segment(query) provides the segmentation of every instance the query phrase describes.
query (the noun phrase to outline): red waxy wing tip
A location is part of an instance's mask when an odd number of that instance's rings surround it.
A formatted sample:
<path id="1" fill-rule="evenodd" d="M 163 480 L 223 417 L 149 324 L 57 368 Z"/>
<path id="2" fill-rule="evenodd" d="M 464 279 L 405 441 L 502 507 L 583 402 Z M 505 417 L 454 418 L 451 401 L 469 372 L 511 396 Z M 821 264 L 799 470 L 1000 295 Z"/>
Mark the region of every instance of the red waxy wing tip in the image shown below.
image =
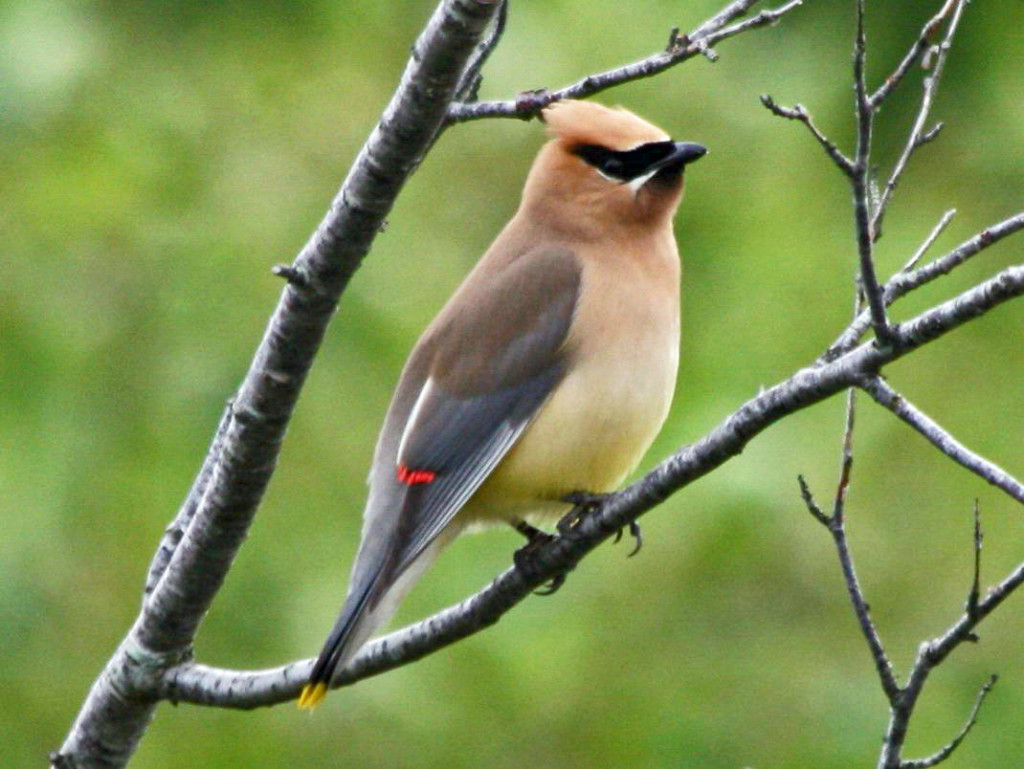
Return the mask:
<path id="1" fill-rule="evenodd" d="M 436 477 L 436 473 L 426 470 L 410 470 L 405 464 L 400 464 L 397 469 L 397 480 L 401 483 L 412 486 L 413 485 L 428 484 L 434 481 Z"/>

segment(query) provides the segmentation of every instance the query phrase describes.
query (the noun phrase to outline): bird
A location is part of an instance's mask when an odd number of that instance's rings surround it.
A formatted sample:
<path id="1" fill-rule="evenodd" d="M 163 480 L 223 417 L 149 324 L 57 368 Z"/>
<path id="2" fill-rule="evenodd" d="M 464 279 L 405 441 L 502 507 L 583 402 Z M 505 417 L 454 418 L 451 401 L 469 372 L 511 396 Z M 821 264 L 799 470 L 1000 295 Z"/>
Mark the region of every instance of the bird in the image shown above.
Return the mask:
<path id="1" fill-rule="evenodd" d="M 374 452 L 360 543 L 350 577 L 347 598 L 300 695 L 298 706 L 312 709 L 324 699 L 333 677 L 390 616 L 440 552 L 464 530 L 509 523 L 532 540 L 549 536 L 533 525 L 562 518 L 581 494 L 598 495 L 614 491 L 636 467 L 662 427 L 674 394 L 680 346 L 680 262 L 672 221 L 682 197 L 684 168 L 708 152 L 700 143 L 673 141 L 667 133 L 624 108 L 564 99 L 541 111 L 549 136 L 528 173 L 518 210 L 416 343 L 400 375 Z"/>

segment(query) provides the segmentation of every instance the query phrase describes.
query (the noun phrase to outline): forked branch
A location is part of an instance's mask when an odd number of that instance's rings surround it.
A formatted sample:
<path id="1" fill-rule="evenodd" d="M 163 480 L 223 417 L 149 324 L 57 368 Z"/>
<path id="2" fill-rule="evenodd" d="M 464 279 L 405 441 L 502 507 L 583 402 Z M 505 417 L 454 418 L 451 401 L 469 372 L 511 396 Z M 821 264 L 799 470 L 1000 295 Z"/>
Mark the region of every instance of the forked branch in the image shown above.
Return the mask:
<path id="1" fill-rule="evenodd" d="M 303 660 L 269 671 L 227 671 L 194 663 L 191 642 L 248 531 L 274 467 L 292 410 L 338 300 L 374 239 L 402 187 L 446 125 L 489 117 L 530 117 L 556 99 L 588 96 L 619 84 L 651 76 L 699 55 L 715 60 L 714 45 L 737 34 L 773 24 L 800 4 L 798 0 L 742 18 L 759 0 L 734 0 L 687 35 L 672 34 L 668 48 L 633 64 L 587 77 L 558 91 L 527 92 L 511 101 L 475 102 L 483 66 L 503 37 L 508 0 L 443 0 L 420 37 L 396 93 L 319 226 L 293 264 L 275 270 L 288 281 L 246 378 L 226 411 L 193 487 L 154 557 L 139 618 L 97 680 L 54 764 L 63 767 L 124 766 L 161 700 L 247 709 L 294 699 L 308 675 L 311 661 Z M 528 573 L 511 567 L 478 593 L 435 616 L 366 645 L 334 682 L 337 687 L 404 665 L 490 626 L 539 586 L 569 570 L 604 541 L 673 494 L 740 453 L 751 440 L 779 420 L 845 390 L 851 391 L 841 477 L 831 516 L 818 509 L 816 516 L 833 530 L 842 521 L 852 462 L 853 388 L 866 387 L 885 366 L 1024 293 L 1024 265 L 1010 268 L 893 329 L 884 308 L 898 297 L 948 271 L 1000 238 L 1024 227 L 1024 213 L 997 225 L 928 265 L 899 273 L 882 289 L 874 278 L 873 248 L 883 206 L 871 211 L 868 170 L 871 121 L 879 105 L 924 53 L 916 43 L 887 85 L 869 95 L 863 73 L 866 48 L 861 0 L 855 62 L 860 139 L 855 156 L 848 158 L 816 128 L 805 110 L 780 108 L 767 98 L 772 112 L 803 122 L 853 184 L 862 282 L 878 344 L 856 345 L 864 331 L 858 318 L 823 358 L 746 402 L 702 439 L 677 451 L 641 480 L 604 501 L 566 535 L 534 550 Z M 983 598 L 975 597 L 963 622 L 927 646 L 900 696 L 905 696 L 955 646 L 1024 579 L 1024 566 Z M 921 36 L 929 40 L 945 22 L 948 42 L 962 11 L 964 0 L 948 0 Z M 927 116 L 948 46 L 939 50 L 921 111 Z M 894 696 L 897 681 L 888 662 L 879 668 L 887 694 Z M 933 134 L 915 128 L 914 148 Z M 843 539 L 853 583 L 853 562 Z M 893 189 L 903 170 L 891 177 Z"/>
<path id="2" fill-rule="evenodd" d="M 448 122 L 456 123 L 489 118 L 507 118 L 530 119 L 551 103 L 564 99 L 582 99 L 628 82 L 654 76 L 697 56 L 703 56 L 712 61 L 718 60 L 713 45 L 747 31 L 772 25 L 785 15 L 802 4 L 802 0 L 791 0 L 778 8 L 762 11 L 749 19 L 729 24 L 746 13 L 760 0 L 736 0 L 686 35 L 678 35 L 674 29 L 667 47 L 639 61 L 599 73 L 589 75 L 567 86 L 554 90 L 544 89 L 524 90 L 515 99 L 453 104 L 448 113 Z"/>

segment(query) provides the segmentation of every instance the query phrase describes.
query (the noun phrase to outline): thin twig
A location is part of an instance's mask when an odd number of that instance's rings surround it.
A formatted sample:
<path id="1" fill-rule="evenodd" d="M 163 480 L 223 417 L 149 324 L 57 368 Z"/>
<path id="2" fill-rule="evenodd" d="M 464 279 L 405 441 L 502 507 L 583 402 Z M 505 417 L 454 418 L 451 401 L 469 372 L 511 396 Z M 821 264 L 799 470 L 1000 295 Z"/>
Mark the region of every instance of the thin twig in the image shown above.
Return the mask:
<path id="1" fill-rule="evenodd" d="M 864 380 L 862 387 L 876 402 L 888 409 L 922 435 L 941 452 L 963 467 L 1006 493 L 1018 502 L 1024 503 L 1024 484 L 998 466 L 966 448 L 947 431 L 898 393 L 879 376 Z"/>
<path id="2" fill-rule="evenodd" d="M 967 0 L 953 0 L 954 8 L 943 39 L 937 48 L 937 54 L 934 59 L 931 73 L 925 77 L 920 107 L 906 143 L 890 174 L 876 207 L 871 223 L 871 230 L 875 241 L 880 237 L 883 218 L 897 186 L 911 156 L 917 148 L 934 139 L 942 128 L 940 124 L 926 131 L 925 127 L 933 104 L 944 69 L 949 50 Z M 942 21 L 949 10 L 944 6 L 938 15 L 938 24 Z"/>
<path id="3" fill-rule="evenodd" d="M 717 13 L 697 26 L 689 35 L 685 36 L 688 41 L 705 38 L 721 29 L 734 20 L 744 15 L 761 0 L 734 0 L 724 7 Z"/>
<path id="4" fill-rule="evenodd" d="M 572 84 L 556 90 L 540 89 L 525 91 L 517 98 L 511 100 L 453 104 L 448 112 L 447 123 L 455 123 L 490 118 L 506 118 L 531 119 L 545 107 L 558 100 L 584 98 L 625 83 L 653 76 L 697 56 L 716 57 L 712 47 L 719 42 L 749 30 L 773 25 L 784 15 L 802 4 L 802 0 L 791 0 L 778 8 L 763 11 L 747 20 L 728 26 L 729 22 L 743 14 L 761 0 L 740 0 L 732 3 L 688 34 L 673 36 L 675 46 L 655 53 L 642 60 L 600 73 L 590 75 Z"/>
<path id="5" fill-rule="evenodd" d="M 974 551 L 974 565 L 972 583 L 965 606 L 965 610 L 968 616 L 973 618 L 977 616 L 980 595 L 981 563 L 983 539 L 979 501 L 976 497 L 974 507 L 974 535 L 973 539 Z"/>
<path id="6" fill-rule="evenodd" d="M 840 474 L 835 495 L 832 515 L 828 519 L 828 528 L 833 538 L 848 594 L 863 635 L 869 646 L 883 690 L 891 703 L 900 693 L 891 662 L 888 657 L 879 633 L 870 615 L 870 609 L 858 579 L 846 534 L 845 517 L 845 502 L 850 483 L 853 459 L 852 440 L 855 421 L 855 402 L 856 390 L 850 388 L 847 392 L 846 414 L 842 445 L 842 454 Z"/>
<path id="7" fill-rule="evenodd" d="M 856 235 L 859 258 L 861 287 L 868 305 L 877 343 L 884 347 L 892 346 L 897 339 L 887 319 L 884 299 L 876 275 L 873 258 L 873 246 L 874 240 L 871 210 L 869 168 L 874 114 L 867 93 L 865 76 L 867 48 L 866 44 L 864 0 L 857 0 L 857 29 L 854 48 L 854 84 L 857 121 L 857 143 L 852 178 Z"/>
<path id="8" fill-rule="evenodd" d="M 467 66 L 454 97 L 457 101 L 470 103 L 477 100 L 479 88 L 482 82 L 482 69 L 500 42 L 505 31 L 510 0 L 498 0 L 501 4 L 488 37 L 478 45 L 474 54 Z"/>
<path id="9" fill-rule="evenodd" d="M 852 178 L 854 170 L 852 161 L 826 136 L 816 126 L 811 116 L 803 105 L 797 103 L 791 109 L 777 104 L 769 94 L 763 94 L 760 98 L 763 105 L 770 111 L 777 116 L 803 123 L 837 166 L 846 175 Z"/>
<path id="10" fill-rule="evenodd" d="M 903 769 L 908 766 L 932 766 L 936 764 L 916 764 L 911 761 L 901 761 L 900 755 L 915 706 L 931 671 L 943 663 L 954 650 L 965 642 L 975 642 L 979 639 L 975 631 L 979 623 L 997 609 L 1024 581 L 1024 563 L 1022 563 L 972 607 L 968 607 L 963 614 L 942 636 L 921 644 L 901 696 L 890 709 L 890 718 L 878 764 L 879 769 Z M 924 761 L 930 761 L 944 753 L 942 760 L 958 746 L 972 726 L 984 697 L 996 682 L 993 675 L 980 694 L 966 726 L 951 743 Z M 977 527 L 974 552 L 976 574 L 978 569 L 979 543 Z"/>
<path id="11" fill-rule="evenodd" d="M 911 291 L 949 273 L 978 253 L 1008 236 L 1024 228 L 1024 211 L 979 232 L 951 251 L 920 268 L 907 272 L 900 271 L 886 283 L 883 296 L 887 307 Z M 819 363 L 830 361 L 854 348 L 871 324 L 870 312 L 864 311 L 842 333 L 819 359 Z"/>
<path id="12" fill-rule="evenodd" d="M 901 269 L 900 273 L 906 273 L 915 268 L 923 257 L 946 228 L 956 214 L 956 209 L 949 209 L 943 216 L 925 240 L 913 255 Z"/>
<path id="13" fill-rule="evenodd" d="M 713 33 L 700 37 L 710 45 L 716 43 L 752 29 L 775 25 L 783 15 L 801 5 L 803 0 L 791 0 L 776 9 L 765 9 L 749 19 L 738 22 Z"/>
<path id="14" fill-rule="evenodd" d="M 923 27 L 918 37 L 896 69 L 870 97 L 871 108 L 876 111 L 928 49 L 941 23 L 946 19 L 957 0 L 947 0 L 945 4 Z"/>
<path id="15" fill-rule="evenodd" d="M 950 742 L 935 753 L 923 759 L 899 761 L 899 769 L 926 769 L 936 766 L 950 757 L 963 741 L 977 722 L 980 710 L 987 696 L 998 681 L 998 676 L 994 673 L 980 690 L 976 698 L 968 719 L 957 735 Z"/>
<path id="16" fill-rule="evenodd" d="M 861 629 L 872 655 L 882 688 L 891 704 L 900 696 L 900 689 L 879 633 L 870 616 L 870 607 L 865 599 L 855 570 L 846 535 L 844 521 L 841 519 L 833 522 L 830 528 L 835 544 L 848 593 Z"/>
<path id="17" fill-rule="evenodd" d="M 856 390 L 851 388 L 847 391 L 846 414 L 842 447 L 840 476 L 837 486 L 832 517 L 833 522 L 841 526 L 844 525 L 844 517 L 845 503 L 849 488 L 853 462 L 852 441 L 855 418 L 855 410 Z"/>
<path id="18" fill-rule="evenodd" d="M 799 474 L 797 478 L 800 489 L 801 496 L 808 510 L 817 521 L 827 528 L 831 527 L 831 519 L 829 515 L 825 514 L 821 507 L 817 504 L 805 478 Z"/>

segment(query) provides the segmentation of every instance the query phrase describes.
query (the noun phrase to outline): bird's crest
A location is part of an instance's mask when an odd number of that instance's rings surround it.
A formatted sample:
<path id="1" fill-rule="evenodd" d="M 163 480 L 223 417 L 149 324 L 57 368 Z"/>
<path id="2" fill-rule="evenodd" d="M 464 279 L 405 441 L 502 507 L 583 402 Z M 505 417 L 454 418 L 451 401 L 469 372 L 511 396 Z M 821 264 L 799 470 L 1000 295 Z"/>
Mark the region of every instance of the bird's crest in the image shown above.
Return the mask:
<path id="1" fill-rule="evenodd" d="M 552 104 L 543 111 L 542 116 L 550 135 L 569 147 L 581 145 L 596 145 L 619 151 L 627 151 L 645 143 L 666 141 L 670 138 L 665 132 L 623 108 L 609 108 L 594 102 L 563 100 Z"/>

